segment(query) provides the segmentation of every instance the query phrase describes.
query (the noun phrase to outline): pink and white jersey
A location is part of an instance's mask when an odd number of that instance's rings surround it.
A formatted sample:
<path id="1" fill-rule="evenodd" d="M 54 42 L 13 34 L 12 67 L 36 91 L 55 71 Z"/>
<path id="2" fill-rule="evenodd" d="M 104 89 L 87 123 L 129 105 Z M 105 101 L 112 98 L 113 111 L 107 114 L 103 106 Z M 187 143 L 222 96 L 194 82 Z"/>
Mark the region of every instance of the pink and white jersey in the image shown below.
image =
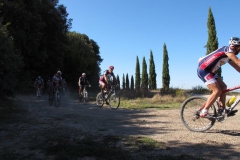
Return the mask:
<path id="1" fill-rule="evenodd" d="M 203 70 L 207 70 L 213 73 L 215 73 L 219 68 L 230 60 L 226 54 L 226 53 L 230 52 L 234 52 L 233 51 L 230 46 L 224 46 L 220 48 L 205 56 L 206 57 L 201 57 L 198 62 L 199 64 L 199 68 L 201 68 Z"/>

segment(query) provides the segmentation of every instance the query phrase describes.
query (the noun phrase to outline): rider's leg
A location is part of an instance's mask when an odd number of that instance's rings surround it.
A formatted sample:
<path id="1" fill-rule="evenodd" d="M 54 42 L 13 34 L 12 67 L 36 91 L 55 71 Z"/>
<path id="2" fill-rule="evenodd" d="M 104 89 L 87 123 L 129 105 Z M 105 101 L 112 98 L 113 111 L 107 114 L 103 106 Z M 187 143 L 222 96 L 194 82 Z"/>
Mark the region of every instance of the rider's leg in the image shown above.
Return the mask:
<path id="1" fill-rule="evenodd" d="M 223 93 L 219 96 L 219 99 L 218 99 L 222 108 L 225 108 L 226 97 L 226 93 L 225 92 Z M 223 82 L 221 78 L 218 78 L 217 81 L 222 91 L 226 90 L 227 89 L 227 85 Z"/>
<path id="2" fill-rule="evenodd" d="M 205 106 L 200 115 L 202 117 L 203 117 L 207 116 L 208 112 L 208 111 L 211 106 L 222 93 L 222 91 L 219 84 L 218 85 L 218 81 L 215 82 L 207 85 L 207 86 L 212 92 L 212 93 L 208 98 L 206 102 Z"/>
<path id="3" fill-rule="evenodd" d="M 40 88 L 40 95 L 42 95 L 42 85 Z"/>
<path id="4" fill-rule="evenodd" d="M 81 84 L 79 87 L 79 96 L 82 95 L 83 87 Z"/>

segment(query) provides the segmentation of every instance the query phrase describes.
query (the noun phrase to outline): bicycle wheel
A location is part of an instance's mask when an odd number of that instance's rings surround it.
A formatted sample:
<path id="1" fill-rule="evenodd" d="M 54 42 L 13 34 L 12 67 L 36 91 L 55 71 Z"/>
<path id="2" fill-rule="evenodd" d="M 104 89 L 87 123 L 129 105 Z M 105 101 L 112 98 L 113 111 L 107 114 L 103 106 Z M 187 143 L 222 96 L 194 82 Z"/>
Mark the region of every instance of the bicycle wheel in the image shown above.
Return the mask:
<path id="1" fill-rule="evenodd" d="M 60 106 L 61 99 L 61 95 L 58 93 L 57 92 L 55 99 L 55 106 L 58 107 Z"/>
<path id="2" fill-rule="evenodd" d="M 98 93 L 96 99 L 96 103 L 98 107 L 102 107 L 104 103 L 103 96 L 102 98 L 102 93 L 100 93 L 102 92 Z"/>
<path id="3" fill-rule="evenodd" d="M 53 97 L 50 98 L 49 96 L 49 106 L 52 106 L 53 102 Z"/>
<path id="4" fill-rule="evenodd" d="M 119 107 L 120 103 L 120 96 L 114 93 L 114 94 L 111 95 L 109 99 L 109 105 L 111 109 L 117 109 Z"/>
<path id="5" fill-rule="evenodd" d="M 83 96 L 81 95 L 79 95 L 78 100 L 79 103 L 81 103 L 83 98 Z"/>
<path id="6" fill-rule="evenodd" d="M 217 119 L 211 118 L 201 118 L 199 108 L 203 105 L 204 105 L 207 99 L 208 98 L 197 96 L 193 96 L 184 101 L 181 107 L 180 114 L 180 115 L 182 122 L 185 126 L 187 128 L 192 131 L 199 132 L 201 132 L 209 130 L 214 124 L 216 120 Z M 216 110 L 214 105 L 212 105 L 209 109 L 209 114 L 215 116 L 216 114 Z"/>
<path id="7" fill-rule="evenodd" d="M 40 92 L 41 91 L 37 90 L 37 98 L 39 101 L 40 97 Z"/>

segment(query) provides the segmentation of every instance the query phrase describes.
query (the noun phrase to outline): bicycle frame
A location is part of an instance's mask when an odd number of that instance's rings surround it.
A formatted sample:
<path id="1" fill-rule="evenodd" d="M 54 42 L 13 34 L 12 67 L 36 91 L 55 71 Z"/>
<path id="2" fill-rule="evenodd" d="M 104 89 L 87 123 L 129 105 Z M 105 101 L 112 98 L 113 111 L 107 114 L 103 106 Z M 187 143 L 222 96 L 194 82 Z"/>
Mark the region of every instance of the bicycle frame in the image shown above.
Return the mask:
<path id="1" fill-rule="evenodd" d="M 105 103 L 110 106 L 111 109 L 115 109 L 115 110 L 119 107 L 120 103 L 120 98 L 119 94 L 116 94 L 116 86 L 118 85 L 111 85 L 108 87 L 110 87 L 109 91 L 102 93 L 102 91 L 98 93 L 96 99 L 96 103 L 98 107 L 102 107 L 104 103 Z"/>
<path id="2" fill-rule="evenodd" d="M 240 101 L 240 97 L 237 97 L 237 98 L 234 102 L 229 108 L 228 116 L 231 112 L 237 105 Z M 240 85 L 230 88 L 227 89 L 222 92 L 225 93 L 238 89 L 240 89 Z M 217 99 L 216 102 L 218 109 L 221 107 L 220 104 L 220 103 Z M 207 103 L 205 103 L 198 109 L 201 110 L 206 106 L 204 105 Z M 221 117 L 222 116 L 217 116 L 219 117 L 212 117 L 216 119 L 217 119 Z M 225 111 L 226 106 L 224 109 Z"/>
<path id="3" fill-rule="evenodd" d="M 83 104 L 84 103 L 86 103 L 88 98 L 88 93 L 86 88 L 90 85 L 83 85 L 83 89 L 82 93 L 79 97 L 79 102 L 81 102 L 83 98 Z"/>
<path id="4" fill-rule="evenodd" d="M 209 115 L 203 118 L 199 116 L 201 111 L 204 108 L 207 100 L 207 98 L 202 96 L 191 96 L 184 101 L 181 106 L 180 112 L 180 116 L 181 120 L 185 127 L 192 131 L 199 132 L 207 131 L 208 130 L 215 124 L 216 120 L 220 122 L 222 122 L 226 120 L 228 116 L 234 116 L 237 111 L 238 110 L 233 110 L 238 104 L 240 101 L 240 97 L 238 97 L 230 107 L 226 109 L 226 106 L 222 111 L 216 110 L 221 108 L 220 103 L 217 99 L 214 103 L 213 103 L 209 109 Z M 223 91 L 223 94 L 238 89 L 240 89 L 240 85 L 230 88 L 229 88 Z"/>

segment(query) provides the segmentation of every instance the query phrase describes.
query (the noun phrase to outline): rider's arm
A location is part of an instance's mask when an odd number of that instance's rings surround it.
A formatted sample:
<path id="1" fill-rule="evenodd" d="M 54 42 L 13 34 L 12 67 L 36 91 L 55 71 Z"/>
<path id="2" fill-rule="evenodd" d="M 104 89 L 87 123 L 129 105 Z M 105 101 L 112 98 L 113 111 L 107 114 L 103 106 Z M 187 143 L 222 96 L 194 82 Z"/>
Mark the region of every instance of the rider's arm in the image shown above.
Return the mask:
<path id="1" fill-rule="evenodd" d="M 234 53 L 230 52 L 228 52 L 227 55 L 231 60 L 230 59 L 229 64 L 239 72 L 240 72 L 240 60 Z"/>
<path id="2" fill-rule="evenodd" d="M 78 85 L 80 86 L 81 77 L 79 77 Z"/>
<path id="3" fill-rule="evenodd" d="M 106 83 L 108 83 L 108 79 L 106 74 L 103 75 L 103 76 Z"/>

